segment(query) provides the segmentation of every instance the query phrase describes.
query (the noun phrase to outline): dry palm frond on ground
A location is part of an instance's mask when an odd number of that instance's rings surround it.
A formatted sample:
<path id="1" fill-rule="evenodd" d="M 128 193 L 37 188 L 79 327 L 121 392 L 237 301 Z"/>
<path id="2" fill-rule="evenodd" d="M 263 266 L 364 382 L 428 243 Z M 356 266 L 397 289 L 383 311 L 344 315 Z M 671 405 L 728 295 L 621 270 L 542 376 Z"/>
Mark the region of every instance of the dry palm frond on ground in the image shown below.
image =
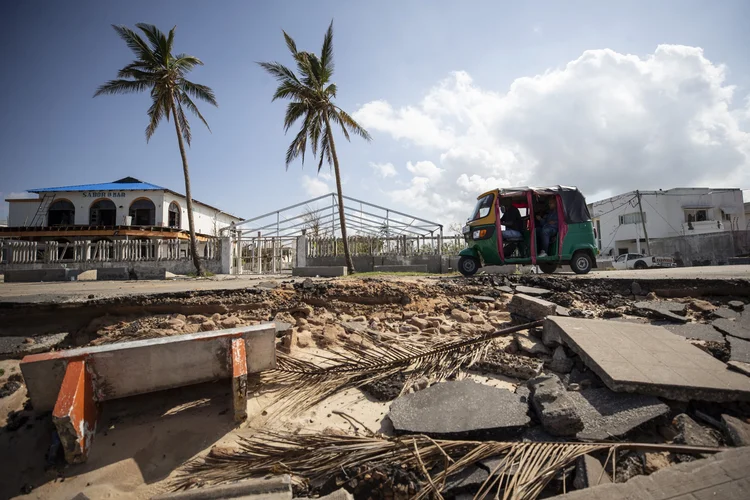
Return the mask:
<path id="1" fill-rule="evenodd" d="M 429 349 L 411 344 L 406 341 L 370 346 L 347 345 L 343 352 L 332 351 L 324 356 L 318 356 L 324 364 L 319 364 L 282 353 L 277 354 L 277 369 L 263 373 L 261 377 L 262 387 L 275 395 L 272 404 L 279 403 L 273 413 L 280 414 L 291 410 L 302 412 L 311 408 L 325 399 L 345 389 L 362 386 L 401 373 L 406 374 L 407 382 L 403 388 L 408 389 L 414 380 L 424 376 L 436 382 L 444 380 L 456 374 L 461 368 L 470 366 L 483 358 L 495 338 L 542 325 L 539 321 L 505 329 L 471 338 L 446 342 L 437 342 Z"/>
<path id="2" fill-rule="evenodd" d="M 694 454 L 718 452 L 724 449 L 687 446 L 638 443 L 607 443 L 519 442 L 436 440 L 423 435 L 416 435 L 388 438 L 378 435 L 362 436 L 282 433 L 270 431 L 260 431 L 249 437 L 242 437 L 238 449 L 214 448 L 207 457 L 189 463 L 178 476 L 174 485 L 177 489 L 215 485 L 253 477 L 263 477 L 269 474 L 290 473 L 297 484 L 307 483 L 317 487 L 332 478 L 343 476 L 348 482 L 380 467 L 398 467 L 418 471 L 422 481 L 416 499 L 428 498 L 432 495 L 439 498 L 448 478 L 470 466 L 490 457 L 500 459 L 474 498 L 484 498 L 488 494 L 498 498 L 520 500 L 536 498 L 550 481 L 580 456 L 602 450 L 608 450 L 607 463 L 614 465 L 617 449 L 671 450 Z"/>

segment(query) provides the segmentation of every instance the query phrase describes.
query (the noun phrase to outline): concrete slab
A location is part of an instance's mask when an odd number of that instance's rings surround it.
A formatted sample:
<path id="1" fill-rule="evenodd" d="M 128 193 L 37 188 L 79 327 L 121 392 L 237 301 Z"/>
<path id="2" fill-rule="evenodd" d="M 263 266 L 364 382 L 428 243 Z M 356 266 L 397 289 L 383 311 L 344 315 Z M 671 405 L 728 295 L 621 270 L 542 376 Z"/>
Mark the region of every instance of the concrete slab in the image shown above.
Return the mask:
<path id="1" fill-rule="evenodd" d="M 531 405 L 546 431 L 555 436 L 575 436 L 577 432 L 583 430 L 583 423 L 558 376 L 545 374 L 530 380 L 527 384 L 531 392 Z"/>
<path id="2" fill-rule="evenodd" d="M 747 363 L 750 363 L 750 341 L 744 340 L 731 336 L 726 337 L 730 347 L 730 361 L 735 361 Z"/>
<path id="3" fill-rule="evenodd" d="M 160 268 L 148 266 L 140 266 L 136 265 L 133 269 L 135 275 L 138 280 L 163 280 L 167 278 L 167 272 L 166 268 Z"/>
<path id="4" fill-rule="evenodd" d="M 4 281 L 8 283 L 51 282 L 69 281 L 74 280 L 79 272 L 76 270 L 61 268 L 53 268 L 49 269 L 21 270 L 6 270 L 4 273 Z"/>
<path id="5" fill-rule="evenodd" d="M 471 465 L 460 472 L 448 477 L 442 491 L 446 493 L 457 494 L 469 490 L 475 489 L 482 485 L 489 477 L 488 471 L 475 465 Z"/>
<path id="6" fill-rule="evenodd" d="M 306 267 L 294 267 L 292 271 L 292 275 L 298 277 L 338 277 L 347 275 L 347 268 L 344 266 L 308 266 Z"/>
<path id="7" fill-rule="evenodd" d="M 687 322 L 688 318 L 684 316 L 687 306 L 686 304 L 677 303 L 668 301 L 642 301 L 634 304 L 634 308 L 645 310 L 650 312 L 661 318 L 683 323 Z"/>
<path id="8" fill-rule="evenodd" d="M 31 337 L 0 337 L 0 360 L 5 359 L 21 358 L 28 355 L 46 352 L 56 347 L 66 340 L 69 334 L 67 332 L 57 333 L 58 334 L 43 335 Z"/>
<path id="9" fill-rule="evenodd" d="M 582 489 L 603 484 L 611 484 L 612 482 L 610 477 L 604 469 L 601 462 L 590 455 L 587 454 L 580 457 L 576 460 L 576 473 L 573 485 L 577 489 Z"/>
<path id="10" fill-rule="evenodd" d="M 727 364 L 727 368 L 750 377 L 750 362 L 734 361 L 730 360 Z"/>
<path id="11" fill-rule="evenodd" d="M 155 496 L 150 500 L 215 500 L 238 499 L 277 500 L 289 500 L 293 499 L 291 478 L 288 474 L 260 479 L 247 479 L 223 485 L 204 487 L 163 494 Z"/>
<path id="12" fill-rule="evenodd" d="M 682 325 L 666 325 L 665 328 L 671 332 L 688 339 L 692 339 L 716 342 L 724 342 L 724 336 L 715 328 L 712 325 L 700 323 L 689 323 Z"/>
<path id="13" fill-rule="evenodd" d="M 740 374 L 727 370 L 725 364 L 662 327 L 601 320 L 554 317 L 547 317 L 544 328 L 557 331 L 562 339 L 611 390 L 618 392 L 633 392 L 648 395 L 660 396 L 682 401 L 697 400 L 720 402 L 743 400 L 750 400 L 750 379 Z"/>
<path id="14" fill-rule="evenodd" d="M 97 281 L 106 281 L 127 280 L 130 278 L 129 271 L 127 267 L 115 267 L 111 268 L 97 268 Z"/>
<path id="15" fill-rule="evenodd" d="M 467 380 L 440 383 L 423 390 L 397 398 L 390 406 L 389 417 L 397 433 L 414 433 L 446 438 L 461 437 L 485 437 L 501 438 L 514 436 L 530 423 L 527 403 L 521 401 L 521 397 L 505 389 L 497 388 Z"/>
<path id="16" fill-rule="evenodd" d="M 232 338 L 245 338 L 248 374 L 275 368 L 275 343 L 276 329 L 273 323 L 231 329 L 135 341 L 40 354 L 25 357 L 20 365 L 32 403 L 37 411 L 47 411 L 54 407 L 65 373 L 65 368 L 70 360 L 85 359 L 97 386 L 96 397 L 98 402 L 225 378 L 232 378 L 231 344 Z"/>
<path id="17" fill-rule="evenodd" d="M 712 312 L 712 315 L 717 318 L 730 319 L 739 319 L 741 315 L 740 313 L 729 308 L 725 307 L 720 307 Z"/>
<path id="18" fill-rule="evenodd" d="M 551 294 L 552 292 L 549 290 L 536 287 L 532 287 L 519 285 L 515 287 L 515 291 L 518 293 L 534 296 L 542 296 Z"/>
<path id="19" fill-rule="evenodd" d="M 712 322 L 713 327 L 727 335 L 741 339 L 750 340 L 750 329 L 746 328 L 740 323 L 734 320 L 720 318 Z"/>
<path id="20" fill-rule="evenodd" d="M 569 391 L 568 396 L 572 401 L 576 412 L 583 423 L 583 429 L 576 434 L 577 439 L 591 441 L 601 441 L 622 436 L 641 425 L 656 418 L 667 415 L 670 408 L 656 397 L 631 394 L 615 393 L 606 388 L 595 389 L 585 389 L 579 392 Z"/>
<path id="21" fill-rule="evenodd" d="M 392 273 L 401 272 L 405 272 L 428 273 L 428 265 L 373 265 L 373 271 L 376 272 Z"/>
<path id="22" fill-rule="evenodd" d="M 530 296 L 525 294 L 516 293 L 508 304 L 508 311 L 513 315 L 531 321 L 536 321 L 557 313 L 558 305 L 540 298 Z"/>

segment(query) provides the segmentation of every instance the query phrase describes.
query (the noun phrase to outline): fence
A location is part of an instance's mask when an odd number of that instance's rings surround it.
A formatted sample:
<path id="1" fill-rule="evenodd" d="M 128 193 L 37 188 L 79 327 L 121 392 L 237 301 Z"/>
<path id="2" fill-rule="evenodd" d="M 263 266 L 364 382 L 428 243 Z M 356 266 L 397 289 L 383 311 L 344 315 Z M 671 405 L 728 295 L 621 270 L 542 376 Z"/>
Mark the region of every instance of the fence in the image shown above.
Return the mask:
<path id="1" fill-rule="evenodd" d="M 458 235 L 444 237 L 438 236 L 411 236 L 402 235 L 395 237 L 371 237 L 355 235 L 347 238 L 350 252 L 353 256 L 405 256 L 428 255 L 456 255 L 466 246 L 462 236 Z M 344 255 L 342 238 L 320 237 L 308 237 L 306 253 L 310 258 L 337 256 Z"/>
<path id="2" fill-rule="evenodd" d="M 241 255 L 242 267 L 242 273 L 254 274 L 269 273 L 280 273 L 290 271 L 295 264 L 297 237 L 244 237 L 238 240 L 239 250 L 234 250 Z"/>
<path id="3" fill-rule="evenodd" d="M 143 262 L 192 260 L 189 241 L 181 240 L 157 240 L 118 240 L 114 241 L 102 240 L 97 241 L 83 240 L 68 242 L 59 242 L 55 241 L 43 242 L 8 240 L 0 240 L 0 262 L 4 264 L 12 264 L 110 262 Z M 221 260 L 221 244 L 219 239 L 198 243 L 198 250 L 204 260 Z"/>

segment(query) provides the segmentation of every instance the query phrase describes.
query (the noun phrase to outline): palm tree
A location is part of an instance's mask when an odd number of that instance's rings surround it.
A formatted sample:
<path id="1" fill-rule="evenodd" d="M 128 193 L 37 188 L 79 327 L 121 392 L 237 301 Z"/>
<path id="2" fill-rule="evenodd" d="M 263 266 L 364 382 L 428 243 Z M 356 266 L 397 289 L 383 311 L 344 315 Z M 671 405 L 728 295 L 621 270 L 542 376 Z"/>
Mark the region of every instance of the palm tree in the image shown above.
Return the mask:
<path id="1" fill-rule="evenodd" d="M 286 157 L 286 168 L 296 157 L 301 157 L 303 165 L 308 142 L 313 156 L 319 156 L 318 173 L 326 161 L 334 169 L 337 189 L 341 232 L 347 268 L 351 274 L 355 271 L 348 245 L 344 209 L 339 162 L 334 141 L 332 124 L 340 127 L 345 138 L 350 141 L 350 131 L 370 142 L 371 136 L 353 118 L 333 102 L 337 95 L 337 85 L 331 82 L 334 69 L 332 40 L 333 34 L 333 20 L 325 35 L 320 56 L 312 53 L 297 50 L 296 43 L 287 33 L 283 32 L 286 43 L 296 63 L 299 78 L 292 70 L 277 62 L 258 63 L 279 82 L 272 100 L 287 98 L 291 100 L 286 111 L 284 123 L 285 133 L 299 119 L 303 120 L 302 126 L 287 150 Z"/>
<path id="2" fill-rule="evenodd" d="M 198 117 L 210 131 L 209 126 L 192 99 L 199 99 L 218 107 L 213 90 L 207 86 L 188 81 L 184 76 L 195 67 L 204 64 L 197 58 L 187 54 L 172 54 L 176 26 L 166 35 L 153 25 L 139 23 L 135 26 L 146 36 L 150 45 L 136 32 L 124 26 L 113 26 L 114 29 L 136 55 L 136 59 L 119 71 L 116 79 L 101 85 L 94 95 L 135 93 L 149 91 L 153 102 L 148 111 L 149 123 L 146 129 L 146 140 L 149 141 L 162 119 L 170 120 L 170 113 L 174 122 L 183 168 L 190 237 L 190 246 L 194 264 L 198 275 L 204 275 L 197 247 L 188 163 L 183 139 L 189 146 L 191 142 L 191 129 L 185 113 L 185 108 Z"/>

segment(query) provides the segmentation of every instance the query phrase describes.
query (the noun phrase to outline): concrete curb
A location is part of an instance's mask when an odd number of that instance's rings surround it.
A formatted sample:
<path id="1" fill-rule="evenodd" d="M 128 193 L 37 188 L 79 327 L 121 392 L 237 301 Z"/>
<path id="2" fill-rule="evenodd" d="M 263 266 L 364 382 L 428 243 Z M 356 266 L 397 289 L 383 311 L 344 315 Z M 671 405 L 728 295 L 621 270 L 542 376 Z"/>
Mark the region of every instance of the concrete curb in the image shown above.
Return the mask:
<path id="1" fill-rule="evenodd" d="M 228 484 L 168 493 L 155 496 L 150 500 L 212 500 L 258 498 L 273 500 L 292 500 L 292 494 L 291 477 L 287 474 L 266 479 L 250 479 Z"/>

